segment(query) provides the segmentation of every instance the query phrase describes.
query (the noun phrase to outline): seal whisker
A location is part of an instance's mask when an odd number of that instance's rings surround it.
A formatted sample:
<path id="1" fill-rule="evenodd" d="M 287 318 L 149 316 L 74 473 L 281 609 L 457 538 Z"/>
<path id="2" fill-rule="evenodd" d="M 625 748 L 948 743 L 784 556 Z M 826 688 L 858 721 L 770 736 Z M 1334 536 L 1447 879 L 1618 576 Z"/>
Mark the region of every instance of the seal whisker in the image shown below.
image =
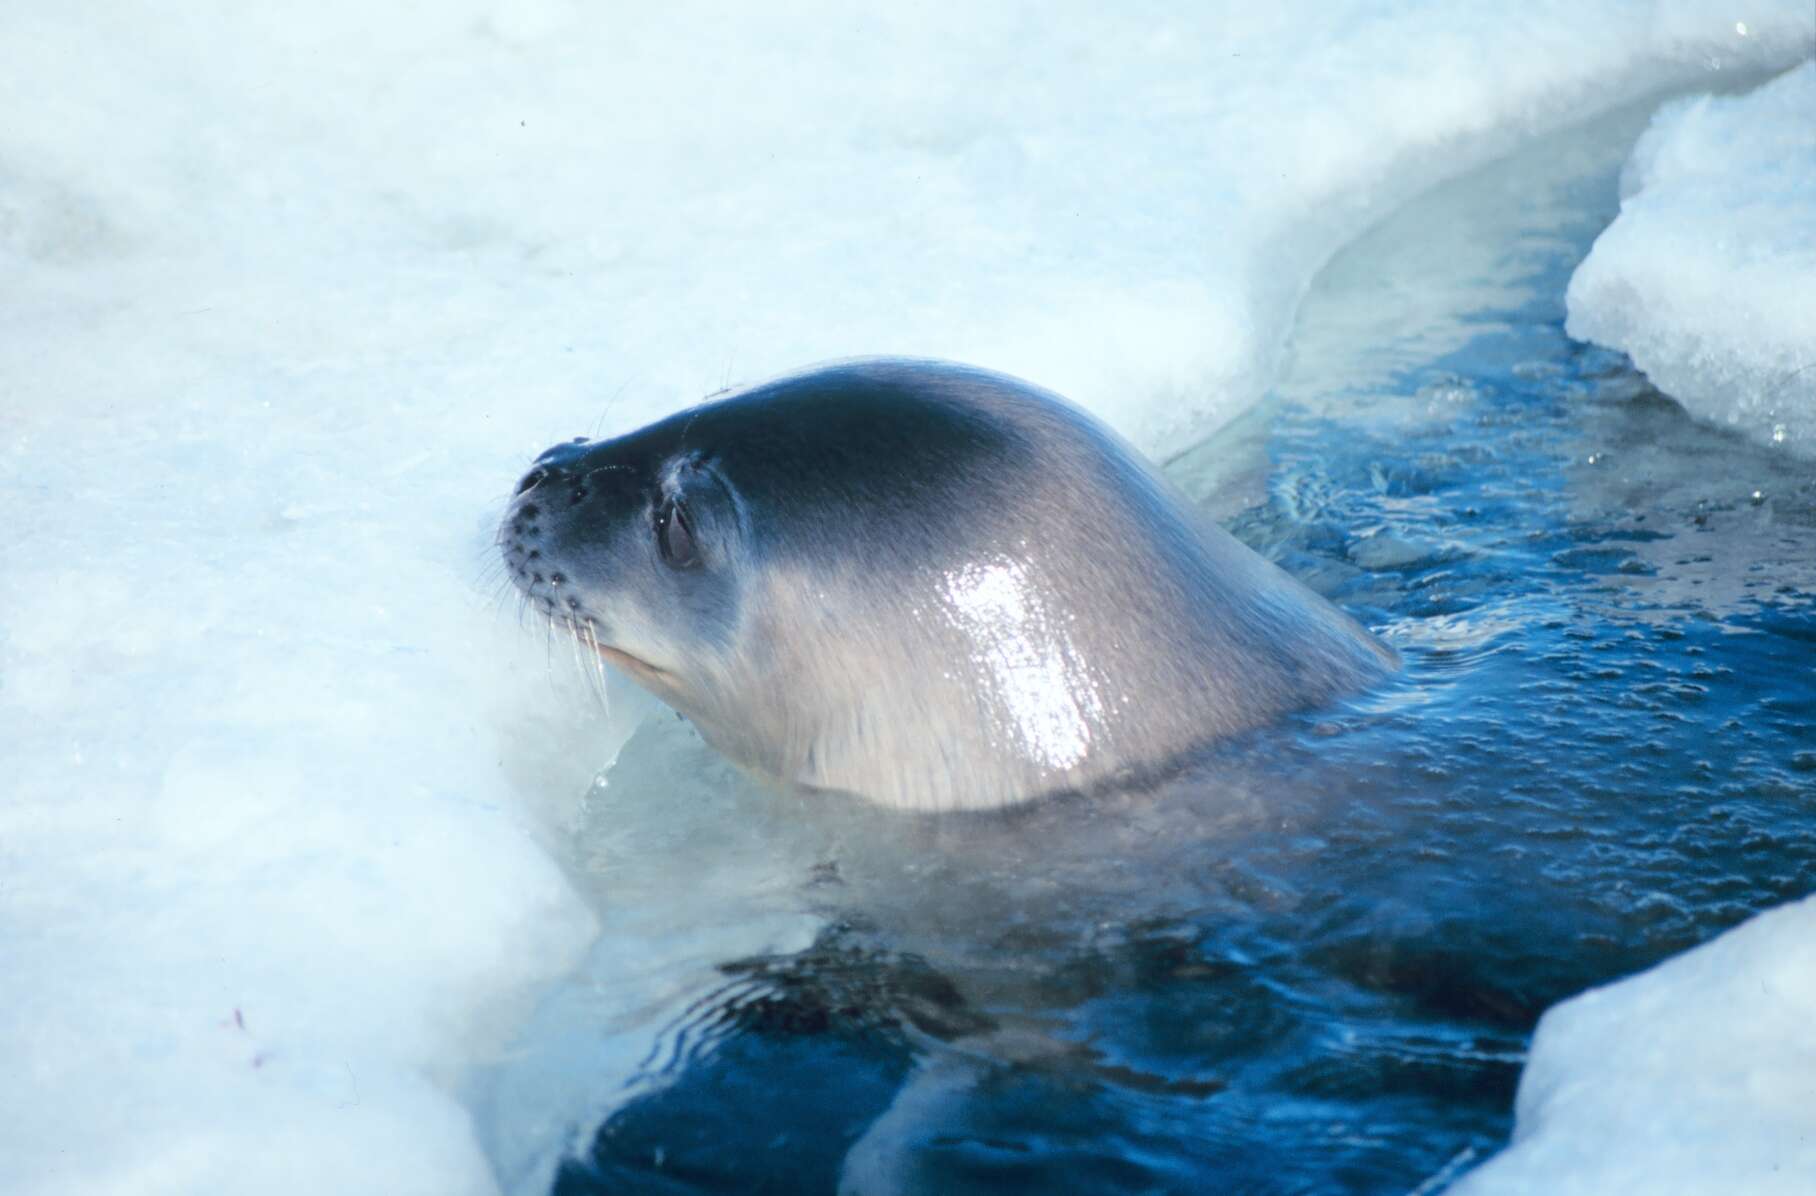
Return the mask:
<path id="1" fill-rule="evenodd" d="M 499 560 L 487 567 L 483 574 L 474 580 L 474 588 L 487 595 L 487 602 L 497 610 L 502 610 L 504 602 L 511 596 L 515 588 L 509 569 Z"/>
<path id="2" fill-rule="evenodd" d="M 492 587 L 494 591 L 491 601 L 496 614 L 502 614 L 507 603 L 515 588 L 511 577 L 506 573 L 501 572 L 500 576 L 495 580 Z"/>
<path id="3" fill-rule="evenodd" d="M 503 575 L 507 567 L 497 549 L 502 547 L 502 540 L 495 540 L 490 551 L 486 552 L 474 562 L 474 571 L 473 578 L 476 583 L 482 583 Z"/>
<path id="4" fill-rule="evenodd" d="M 576 636 L 572 634 L 572 626 L 561 628 L 564 633 L 561 637 L 570 649 L 570 658 L 586 684 L 591 688 L 591 676 L 581 658 L 581 647 Z M 557 634 L 554 616 L 550 613 L 549 618 L 551 636 Z"/>
<path id="5" fill-rule="evenodd" d="M 584 658 L 586 649 L 585 641 L 577 628 L 570 622 L 565 621 L 562 628 L 563 636 L 570 649 L 570 655 L 577 672 L 588 689 L 590 694 L 596 698 L 594 673 Z"/>
<path id="6" fill-rule="evenodd" d="M 553 679 L 553 648 L 556 630 L 554 618 L 549 612 L 544 611 L 545 627 L 545 670 L 552 683 Z"/>
<path id="7" fill-rule="evenodd" d="M 591 649 L 590 658 L 590 675 L 597 680 L 595 694 L 606 717 L 610 717 L 609 683 L 595 630 L 594 623 L 589 619 L 578 631 L 584 635 L 587 646 Z"/>
<path id="8" fill-rule="evenodd" d="M 597 651 L 584 627 L 569 621 L 566 627 L 568 638 L 574 654 L 574 662 L 595 702 L 603 706 L 602 680 L 598 674 Z"/>
<path id="9" fill-rule="evenodd" d="M 676 456 L 679 456 L 685 450 L 687 438 L 695 423 L 708 405 L 703 403 L 695 406 L 683 428 L 677 443 Z"/>
<path id="10" fill-rule="evenodd" d="M 611 408 L 629 387 L 641 374 L 633 373 L 622 381 L 607 398 L 593 424 L 590 438 L 597 439 Z"/>

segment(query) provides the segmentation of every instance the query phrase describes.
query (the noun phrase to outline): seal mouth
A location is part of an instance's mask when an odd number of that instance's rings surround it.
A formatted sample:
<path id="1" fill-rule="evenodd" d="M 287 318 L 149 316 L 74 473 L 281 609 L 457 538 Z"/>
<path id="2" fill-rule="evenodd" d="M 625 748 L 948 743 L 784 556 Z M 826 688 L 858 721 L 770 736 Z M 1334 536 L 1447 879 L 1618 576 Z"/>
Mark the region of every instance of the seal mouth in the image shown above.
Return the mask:
<path id="1" fill-rule="evenodd" d="M 607 661 L 619 667 L 638 679 L 665 680 L 671 675 L 666 671 L 622 650 L 600 644 L 593 644 L 597 654 Z"/>
<path id="2" fill-rule="evenodd" d="M 605 661 L 618 667 L 640 682 L 671 682 L 674 674 L 621 649 L 600 642 L 597 622 L 590 616 L 571 616 L 560 620 L 581 646 L 589 648 Z"/>

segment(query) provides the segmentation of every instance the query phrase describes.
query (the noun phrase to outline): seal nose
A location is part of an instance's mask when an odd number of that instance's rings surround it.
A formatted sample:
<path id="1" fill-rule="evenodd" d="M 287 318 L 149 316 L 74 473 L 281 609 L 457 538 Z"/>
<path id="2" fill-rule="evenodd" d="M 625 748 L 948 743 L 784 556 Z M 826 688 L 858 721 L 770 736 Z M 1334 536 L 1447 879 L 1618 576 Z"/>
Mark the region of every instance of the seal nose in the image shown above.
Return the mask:
<path id="1" fill-rule="evenodd" d="M 546 482 L 557 482 L 572 475 L 574 467 L 585 454 L 590 444 L 586 437 L 576 437 L 571 441 L 552 447 L 539 454 L 532 469 L 526 473 L 517 486 L 515 494 L 520 496 Z"/>

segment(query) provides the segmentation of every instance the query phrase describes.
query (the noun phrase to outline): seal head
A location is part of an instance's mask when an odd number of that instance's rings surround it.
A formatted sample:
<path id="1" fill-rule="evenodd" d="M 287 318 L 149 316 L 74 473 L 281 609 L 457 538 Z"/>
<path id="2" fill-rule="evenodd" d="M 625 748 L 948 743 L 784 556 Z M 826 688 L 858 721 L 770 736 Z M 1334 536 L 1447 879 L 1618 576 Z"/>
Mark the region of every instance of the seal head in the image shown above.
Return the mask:
<path id="1" fill-rule="evenodd" d="M 1394 667 L 1394 655 L 1353 621 L 1219 529 L 1112 431 L 1060 397 L 1002 374 L 941 362 L 881 358 L 823 366 L 726 396 L 611 441 L 566 443 L 543 453 L 522 480 L 499 535 L 508 568 L 526 598 L 693 721 L 710 743 L 751 769 L 788 784 L 849 792 L 892 807 L 916 810 L 993 808 L 1060 791 L 1086 791 L 1158 776 L 1207 744 L 1356 688 Z"/>

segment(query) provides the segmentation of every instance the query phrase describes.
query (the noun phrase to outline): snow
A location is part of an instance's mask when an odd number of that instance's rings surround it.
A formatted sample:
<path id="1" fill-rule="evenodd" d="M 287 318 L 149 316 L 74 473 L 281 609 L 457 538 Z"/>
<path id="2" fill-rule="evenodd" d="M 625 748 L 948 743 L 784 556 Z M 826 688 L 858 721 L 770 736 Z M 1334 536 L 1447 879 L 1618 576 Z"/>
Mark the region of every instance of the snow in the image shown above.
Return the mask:
<path id="1" fill-rule="evenodd" d="M 1494 1196 L 1505 1193 L 1746 1193 L 1762 1196 L 1805 1194 L 1816 1168 L 1816 1045 L 1808 1032 L 1816 1011 L 1816 897 L 1765 913 L 1716 939 L 1630 979 L 1580 995 L 1548 1011 L 1541 1021 L 1519 1088 L 1514 1144 L 1452 1189 L 1456 1196 Z"/>
<path id="2" fill-rule="evenodd" d="M 1540 1022 L 1519 1087 L 1513 1145 L 1451 1189 L 1459 1196 L 1523 1193 L 1803 1194 L 1816 1170 L 1816 1042 L 1808 1032 L 1816 1013 L 1816 897 L 1768 912 L 1643 974 L 1582 994 L 1548 1011 Z M 1569 333 L 1626 351 L 1655 384 L 1703 418 L 1799 454 L 1816 452 L 1816 161 L 1816 64 L 1807 62 L 1748 94 L 1677 99 L 1661 108 L 1627 161 L 1620 215 L 1597 241 L 1569 284 Z"/>
<path id="3" fill-rule="evenodd" d="M 577 856 L 589 784 L 648 710 L 614 681 L 603 712 L 562 646 L 518 626 L 495 584 L 491 527 L 527 459 L 556 438 L 621 431 L 730 383 L 852 353 L 927 353 L 1016 372 L 1076 397 L 1155 450 L 1238 413 L 1271 379 L 1299 295 L 1331 252 L 1405 198 L 1547 129 L 1647 95 L 1783 68 L 1809 51 L 1806 5 L 1707 3 L 1547 3 L 1494 12 L 1434 3 L 1029 9 L 649 6 L 601 12 L 559 0 L 427 5 L 11 5 L 0 16 L 0 536 L 0 1062 L 0 1191 L 485 1193 L 518 1175 L 553 1130 L 495 1110 L 471 1080 L 534 1020 L 560 1017 L 536 996 L 564 972 L 615 956 L 651 1009 L 692 981 L 662 967 L 681 930 L 751 946 L 805 934 L 783 903 L 733 912 L 765 879 L 761 851 L 727 877 Z M 687 860 L 688 832 L 749 813 L 708 783 L 613 775 L 615 844 L 675 836 L 662 860 Z M 618 1048 L 648 1027 L 625 1013 Z"/>
<path id="4" fill-rule="evenodd" d="M 1802 454 L 1816 453 L 1816 63 L 1806 63 L 1746 95 L 1685 98 L 1662 108 L 1634 151 L 1623 175 L 1621 212 L 1576 272 L 1568 290 L 1569 334 L 1625 351 L 1659 388 L 1702 418 Z"/>

